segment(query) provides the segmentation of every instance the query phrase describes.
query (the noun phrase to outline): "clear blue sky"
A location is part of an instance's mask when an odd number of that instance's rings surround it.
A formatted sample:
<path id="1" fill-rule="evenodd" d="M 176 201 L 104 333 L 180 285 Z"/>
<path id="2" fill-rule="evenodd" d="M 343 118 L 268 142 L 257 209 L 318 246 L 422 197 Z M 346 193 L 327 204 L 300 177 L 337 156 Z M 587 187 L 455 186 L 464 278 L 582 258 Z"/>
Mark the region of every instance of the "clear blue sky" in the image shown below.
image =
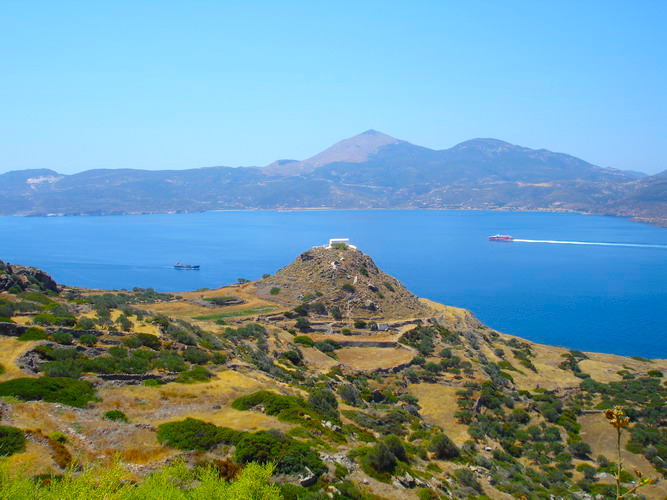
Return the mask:
<path id="1" fill-rule="evenodd" d="M 493 137 L 521 145 L 570 153 L 598 165 L 655 172 L 667 169 L 667 1 L 404 1 L 297 2 L 285 1 L 49 1 L 3 2 L 0 14 L 0 171 L 48 167 L 66 174 L 92 168 L 180 169 L 219 165 L 265 165 L 278 158 L 305 159 L 337 141 L 371 128 L 420 145 L 442 149 L 474 137 Z"/>

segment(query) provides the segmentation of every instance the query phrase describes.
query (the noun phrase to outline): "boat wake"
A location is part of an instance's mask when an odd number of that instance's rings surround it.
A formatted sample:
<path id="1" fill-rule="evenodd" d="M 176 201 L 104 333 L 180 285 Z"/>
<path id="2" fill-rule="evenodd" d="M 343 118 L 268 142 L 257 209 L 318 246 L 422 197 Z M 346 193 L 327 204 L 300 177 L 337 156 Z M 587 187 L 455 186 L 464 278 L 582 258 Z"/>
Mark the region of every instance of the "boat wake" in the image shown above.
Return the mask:
<path id="1" fill-rule="evenodd" d="M 667 245 L 642 244 L 626 243 L 589 242 L 577 241 L 542 240 L 515 239 L 512 240 L 515 242 L 538 243 L 558 244 L 581 245 L 602 246 L 625 247 L 652 248 L 658 248 L 667 249 Z"/>

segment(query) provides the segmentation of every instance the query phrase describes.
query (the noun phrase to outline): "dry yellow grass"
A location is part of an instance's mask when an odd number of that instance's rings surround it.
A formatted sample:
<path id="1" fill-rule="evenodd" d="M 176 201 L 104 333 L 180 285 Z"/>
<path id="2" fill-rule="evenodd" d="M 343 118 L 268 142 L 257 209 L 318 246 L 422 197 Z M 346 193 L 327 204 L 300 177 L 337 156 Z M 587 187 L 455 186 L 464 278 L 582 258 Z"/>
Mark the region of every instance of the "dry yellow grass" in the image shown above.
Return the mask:
<path id="1" fill-rule="evenodd" d="M 278 429 L 286 432 L 291 429 L 293 425 L 280 421 L 274 417 L 255 411 L 239 411 L 227 406 L 218 409 L 204 412 L 188 412 L 187 417 L 195 418 L 218 425 L 242 431 L 252 431 L 274 429 Z M 151 422 L 155 425 L 168 421 L 175 420 L 172 418 Z"/>
<path id="2" fill-rule="evenodd" d="M 177 293 L 184 298 L 178 301 L 145 305 L 141 308 L 154 312 L 181 319 L 191 320 L 195 317 L 243 311 L 267 307 L 275 308 L 273 312 L 281 309 L 276 303 L 259 298 L 255 294 L 252 283 L 239 286 L 229 286 L 212 290 Z M 218 307 L 204 307 L 188 301 L 196 299 L 202 299 L 223 296 L 231 296 L 238 297 L 244 300 L 243 304 Z M 203 321 L 208 324 L 214 325 L 214 321 Z"/>
<path id="3" fill-rule="evenodd" d="M 300 347 L 304 357 L 304 362 L 309 368 L 321 371 L 326 372 L 335 366 L 339 365 L 340 361 L 335 360 L 318 350 L 318 349 L 306 347 Z"/>
<path id="4" fill-rule="evenodd" d="M 128 386 L 107 388 L 100 391 L 103 400 L 99 405 L 100 411 L 119 409 L 126 413 L 131 421 L 155 425 L 168 421 L 191 417 L 242 430 L 267 429 L 272 427 L 289 429 L 290 425 L 285 425 L 274 418 L 257 412 L 238 412 L 230 407 L 232 401 L 241 396 L 263 389 L 279 391 L 287 387 L 261 375 L 248 376 L 235 371 L 223 371 L 209 382 L 191 385 L 171 383 L 158 388 L 141 386 Z"/>
<path id="5" fill-rule="evenodd" d="M 23 325 L 32 325 L 32 321 L 30 316 L 15 316 L 11 318 L 16 324 Z"/>
<path id="6" fill-rule="evenodd" d="M 0 362 L 5 368 L 5 372 L 0 375 L 0 382 L 14 378 L 28 376 L 16 366 L 16 359 L 34 346 L 37 342 L 25 342 L 19 341 L 15 338 L 11 337 L 0 337 Z"/>
<path id="7" fill-rule="evenodd" d="M 456 392 L 460 388 L 435 384 L 422 383 L 409 385 L 409 392 L 417 397 L 421 408 L 420 412 L 427 422 L 443 428 L 445 432 L 458 446 L 470 438 L 467 432 L 467 426 L 456 421 L 454 414 L 458 409 L 456 402 L 457 400 Z"/>
<path id="8" fill-rule="evenodd" d="M 415 355 L 413 351 L 399 347 L 393 348 L 361 347 L 346 347 L 335 351 L 340 362 L 356 370 L 364 370 L 388 369 L 409 362 Z"/>
<path id="9" fill-rule="evenodd" d="M 51 457 L 50 450 L 48 447 L 40 445 L 27 440 L 25 451 L 7 458 L 10 468 L 14 471 L 21 471 L 30 476 L 34 475 L 54 473 L 58 473 L 59 469 Z"/>
<path id="10" fill-rule="evenodd" d="M 616 432 L 601 413 L 581 416 L 577 421 L 582 425 L 581 436 L 592 448 L 592 456 L 596 457 L 601 454 L 616 462 Z M 622 455 L 625 469 L 632 473 L 634 469 L 641 471 L 645 476 L 656 478 L 660 477 L 650 464 L 643 456 L 625 451 L 625 446 L 629 439 L 629 432 L 624 432 L 622 443 L 623 448 Z M 649 498 L 658 499 L 667 499 L 667 482 L 664 481 L 652 486 L 642 488 L 639 493 Z"/>

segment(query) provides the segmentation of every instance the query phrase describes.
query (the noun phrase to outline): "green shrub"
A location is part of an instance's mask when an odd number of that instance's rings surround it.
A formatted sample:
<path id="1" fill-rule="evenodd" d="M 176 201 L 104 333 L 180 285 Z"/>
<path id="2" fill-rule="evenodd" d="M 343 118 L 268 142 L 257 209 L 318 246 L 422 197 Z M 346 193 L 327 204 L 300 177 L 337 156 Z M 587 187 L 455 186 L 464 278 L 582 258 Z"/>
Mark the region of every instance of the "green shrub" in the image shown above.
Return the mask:
<path id="1" fill-rule="evenodd" d="M 303 408 L 307 405 L 303 399 L 292 396 L 286 396 L 265 390 L 261 390 L 249 395 L 240 397 L 233 401 L 232 408 L 242 411 L 246 411 L 258 406 L 262 406 L 266 414 L 274 416 L 285 410 L 296 408 Z"/>
<path id="2" fill-rule="evenodd" d="M 185 360 L 191 363 L 198 364 L 204 364 L 210 361 L 210 356 L 205 350 L 194 347 L 188 347 L 183 351 L 182 355 Z"/>
<path id="3" fill-rule="evenodd" d="M 342 320 L 343 316 L 339 306 L 334 306 L 330 308 L 330 313 L 334 319 L 339 321 Z"/>
<path id="4" fill-rule="evenodd" d="M 314 347 L 322 352 L 327 353 L 333 352 L 336 350 L 341 348 L 340 344 L 330 339 L 325 339 L 327 340 L 315 342 L 313 345 Z"/>
<path id="5" fill-rule="evenodd" d="M 87 317 L 81 317 L 77 319 L 76 327 L 77 329 L 84 330 L 90 330 L 94 329 L 96 325 L 95 321 L 91 318 Z"/>
<path id="6" fill-rule="evenodd" d="M 227 361 L 227 356 L 225 353 L 219 352 L 215 352 L 212 357 L 211 360 L 212 363 L 217 365 L 221 365 L 226 363 Z"/>
<path id="7" fill-rule="evenodd" d="M 48 438 L 59 443 L 65 444 L 68 440 L 66 435 L 60 432 L 55 431 L 49 434 L 48 433 Z"/>
<path id="8" fill-rule="evenodd" d="M 42 314 L 35 315 L 32 319 L 35 324 L 43 326 L 65 326 L 70 327 L 76 325 L 76 318 L 73 316 L 58 316 L 54 314 L 46 313 Z"/>
<path id="9" fill-rule="evenodd" d="M 25 436 L 23 431 L 17 428 L 10 426 L 0 426 L 0 456 L 9 456 L 22 451 L 25 449 Z"/>
<path id="10" fill-rule="evenodd" d="M 306 317 L 300 316 L 302 317 L 298 317 L 295 324 L 295 328 L 296 328 L 301 331 L 308 331 L 311 327 L 311 325 L 309 321 Z"/>
<path id="11" fill-rule="evenodd" d="M 52 337 L 53 341 L 59 344 L 64 345 L 72 345 L 73 341 L 73 335 L 67 332 L 58 331 L 54 333 L 53 332 Z"/>
<path id="12" fill-rule="evenodd" d="M 398 462 L 396 457 L 392 452 L 390 447 L 384 441 L 380 441 L 373 446 L 368 452 L 365 457 L 365 462 L 376 471 L 382 473 L 392 473 L 394 470 Z"/>
<path id="13" fill-rule="evenodd" d="M 433 452 L 438 459 L 452 459 L 457 457 L 461 454 L 458 448 L 445 433 L 434 436 L 429 445 L 429 451 Z"/>
<path id="14" fill-rule="evenodd" d="M 361 405 L 362 401 L 360 393 L 358 389 L 354 385 L 350 384 L 344 384 L 339 387 L 338 392 L 341 398 L 347 403 L 351 405 L 356 406 Z"/>
<path id="15" fill-rule="evenodd" d="M 294 365 L 298 366 L 303 364 L 303 353 L 296 349 L 286 351 L 281 354 L 281 358 L 287 359 L 289 361 Z"/>
<path id="16" fill-rule="evenodd" d="M 144 346 L 154 350 L 159 350 L 161 347 L 161 343 L 160 338 L 156 336 L 151 334 L 142 333 L 138 333 L 123 339 L 123 344 L 131 348 L 136 348 L 142 346 Z"/>
<path id="17" fill-rule="evenodd" d="M 317 453 L 306 444 L 295 440 L 277 431 L 260 431 L 253 433 L 246 433 L 237 443 L 234 457 L 237 462 L 244 463 L 257 462 L 261 464 L 271 462 L 275 464 L 277 472 L 284 474 L 297 474 L 303 472 L 306 466 L 316 475 L 320 475 L 326 471 L 326 467 Z"/>
<path id="18" fill-rule="evenodd" d="M 176 382 L 183 383 L 190 383 L 203 382 L 209 380 L 213 376 L 212 373 L 205 368 L 201 366 L 194 366 L 191 370 L 180 372 L 176 379 Z"/>
<path id="19" fill-rule="evenodd" d="M 280 293 L 281 289 L 277 287 L 274 287 L 270 289 L 270 294 L 273 295 L 278 295 Z"/>
<path id="20" fill-rule="evenodd" d="M 294 342 L 298 344 L 304 345 L 309 347 L 313 347 L 314 345 L 314 341 L 309 336 L 301 335 L 302 336 L 298 336 L 294 337 Z"/>
<path id="21" fill-rule="evenodd" d="M 355 288 L 352 284 L 348 283 L 346 283 L 340 288 L 344 291 L 349 293 L 353 293 L 355 292 Z"/>
<path id="22" fill-rule="evenodd" d="M 0 364 L 0 375 L 5 373 L 6 369 L 4 365 Z"/>
<path id="23" fill-rule="evenodd" d="M 319 389 L 312 392 L 309 396 L 308 401 L 311 407 L 324 416 L 335 420 L 339 420 L 338 404 L 335 396 L 332 391 L 324 389 Z"/>
<path id="24" fill-rule="evenodd" d="M 20 378 L 14 379 L 0 383 L 0 396 L 13 396 L 25 401 L 39 400 L 49 402 L 66 404 L 71 406 L 82 407 L 91 401 L 95 399 L 95 391 L 89 383 L 83 381 L 62 377 L 42 377 L 38 378 Z"/>
<path id="25" fill-rule="evenodd" d="M 118 421 L 126 423 L 130 421 L 129 420 L 127 416 L 122 411 L 118 410 L 111 410 L 109 411 L 108 411 L 103 414 L 103 418 L 109 420 L 114 421 Z"/>
<path id="26" fill-rule="evenodd" d="M 33 341 L 46 340 L 47 336 L 46 332 L 42 329 L 34 327 L 30 327 L 23 332 L 18 338 L 19 341 Z"/>
<path id="27" fill-rule="evenodd" d="M 354 320 L 354 327 L 358 329 L 363 329 L 367 327 L 367 322 L 361 319 L 358 319 Z"/>
<path id="28" fill-rule="evenodd" d="M 78 339 L 78 343 L 79 343 L 86 346 L 92 346 L 96 344 L 98 340 L 97 336 L 93 334 L 82 334 Z"/>
<path id="29" fill-rule="evenodd" d="M 647 375 L 652 377 L 661 378 L 663 377 L 663 372 L 658 370 L 649 370 L 647 373 Z"/>
<path id="30" fill-rule="evenodd" d="M 192 418 L 186 418 L 185 420 L 166 423 L 158 426 L 157 435 L 157 439 L 162 444 L 174 448 L 185 450 L 208 450 L 213 448 L 222 442 L 222 438 L 219 429 L 216 425 Z"/>
<path id="31" fill-rule="evenodd" d="M 576 441 L 569 444 L 569 450 L 574 457 L 581 459 L 588 459 L 592 452 L 591 448 L 588 444 L 583 441 Z"/>

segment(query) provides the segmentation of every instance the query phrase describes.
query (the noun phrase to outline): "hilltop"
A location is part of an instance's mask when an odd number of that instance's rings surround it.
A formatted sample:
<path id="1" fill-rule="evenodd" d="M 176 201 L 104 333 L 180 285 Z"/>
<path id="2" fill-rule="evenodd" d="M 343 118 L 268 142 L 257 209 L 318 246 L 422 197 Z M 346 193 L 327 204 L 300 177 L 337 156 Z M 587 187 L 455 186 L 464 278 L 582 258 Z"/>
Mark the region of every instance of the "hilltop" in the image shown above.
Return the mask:
<path id="1" fill-rule="evenodd" d="M 322 208 L 400 208 L 533 210 L 566 211 L 625 216 L 667 226 L 667 186 L 662 175 L 647 176 L 639 172 L 604 168 L 567 154 L 525 147 L 492 138 L 479 138 L 465 141 L 448 149 L 436 150 L 409 143 L 375 130 L 369 130 L 350 138 L 345 139 L 304 160 L 279 160 L 265 167 L 216 167 L 179 170 L 97 169 L 66 176 L 48 168 L 0 173 L 0 215 L 60 215 L 189 212 L 229 209 Z"/>
<path id="2" fill-rule="evenodd" d="M 411 318 L 425 315 L 428 309 L 396 279 L 380 270 L 369 256 L 363 254 L 360 250 L 344 245 L 336 247 L 316 247 L 303 253 L 289 265 L 281 269 L 273 275 L 258 281 L 255 286 L 260 297 L 287 305 L 294 306 L 307 302 L 316 301 L 324 305 L 327 311 L 334 307 L 340 312 L 340 317 L 350 318 L 363 317 L 367 319 L 380 318 Z"/>
<path id="3" fill-rule="evenodd" d="M 138 482 L 168 464 L 184 462 L 190 468 L 210 464 L 226 479 L 251 462 L 274 462 L 273 478 L 284 498 L 416 499 L 421 498 L 592 498 L 612 495 L 616 436 L 602 412 L 615 405 L 627 406 L 631 422 L 622 439 L 625 468 L 659 480 L 667 475 L 667 437 L 664 433 L 667 361 L 582 352 L 537 344 L 487 328 L 468 311 L 416 297 L 360 250 L 347 245 L 309 248 L 284 268 L 257 281 L 208 290 L 168 294 L 147 289 L 100 291 L 57 285 L 45 271 L 0 263 L 0 425 L 0 446 L 11 438 L 7 468 L 26 467 L 27 474 L 63 474 L 76 456 L 81 465 L 106 464 L 117 454 L 127 477 Z M 662 499 L 667 493 L 665 481 L 640 490 L 648 498 Z M 624 488 L 632 486 L 633 475 L 623 475 Z"/>

